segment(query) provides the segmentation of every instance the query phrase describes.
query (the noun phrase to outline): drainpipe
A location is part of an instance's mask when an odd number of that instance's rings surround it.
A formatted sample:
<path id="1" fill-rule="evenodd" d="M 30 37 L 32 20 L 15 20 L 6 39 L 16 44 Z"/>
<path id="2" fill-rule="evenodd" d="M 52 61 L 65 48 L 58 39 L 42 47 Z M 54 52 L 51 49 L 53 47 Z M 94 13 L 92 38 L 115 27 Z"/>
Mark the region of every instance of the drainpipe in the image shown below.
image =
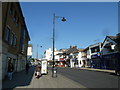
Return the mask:
<path id="1" fill-rule="evenodd" d="M 17 60 L 16 69 L 16 73 L 18 70 L 18 53 L 17 55 Z"/>

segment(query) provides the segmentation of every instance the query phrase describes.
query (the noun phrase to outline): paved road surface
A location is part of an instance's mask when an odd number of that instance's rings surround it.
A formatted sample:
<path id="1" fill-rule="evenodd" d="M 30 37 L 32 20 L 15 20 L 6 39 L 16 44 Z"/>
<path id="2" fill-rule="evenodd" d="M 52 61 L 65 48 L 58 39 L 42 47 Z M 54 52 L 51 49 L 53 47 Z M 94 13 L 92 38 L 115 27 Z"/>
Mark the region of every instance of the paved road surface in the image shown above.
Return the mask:
<path id="1" fill-rule="evenodd" d="M 118 77 L 114 75 L 112 75 L 108 73 L 99 72 L 83 70 L 74 69 L 66 68 L 58 68 L 58 77 L 56 78 L 52 78 L 51 75 L 52 75 L 51 70 L 52 72 L 51 68 L 49 68 L 49 72 L 48 75 L 43 75 L 40 79 L 36 79 L 34 75 L 34 71 L 35 67 L 31 67 L 30 70 L 29 74 L 27 75 L 26 76 L 25 71 L 23 71 L 16 73 L 13 75 L 13 79 L 11 81 L 7 79 L 3 80 L 3 88 L 10 88 L 7 90 L 12 90 L 18 88 L 29 88 L 27 89 L 32 88 L 89 88 L 87 89 L 92 88 L 118 88 Z"/>
<path id="2" fill-rule="evenodd" d="M 119 85 L 120 83 L 118 84 L 118 79 L 119 81 L 120 82 L 120 78 L 119 80 L 117 75 L 116 77 L 114 74 L 113 74 L 101 72 L 90 71 L 77 69 L 65 68 L 58 68 L 58 73 L 78 83 L 79 83 L 84 86 L 88 88 L 118 88 L 120 85 Z"/>

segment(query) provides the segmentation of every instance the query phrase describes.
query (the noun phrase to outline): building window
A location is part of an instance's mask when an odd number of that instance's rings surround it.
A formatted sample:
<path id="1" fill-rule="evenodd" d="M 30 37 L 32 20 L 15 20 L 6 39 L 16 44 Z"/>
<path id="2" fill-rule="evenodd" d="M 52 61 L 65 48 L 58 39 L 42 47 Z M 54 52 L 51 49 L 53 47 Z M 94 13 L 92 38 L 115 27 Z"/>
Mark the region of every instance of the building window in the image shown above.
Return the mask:
<path id="1" fill-rule="evenodd" d="M 19 18 L 17 16 L 16 21 L 16 26 L 18 26 L 19 22 Z"/>
<path id="2" fill-rule="evenodd" d="M 13 20 L 16 22 L 16 10 L 14 14 Z"/>
<path id="3" fill-rule="evenodd" d="M 13 13 L 13 4 L 11 2 L 10 11 L 10 15 L 14 14 Z"/>
<path id="4" fill-rule="evenodd" d="M 10 41 L 10 45 L 13 45 L 14 35 L 13 33 L 12 33 Z"/>
<path id="5" fill-rule="evenodd" d="M 20 50 L 22 54 L 24 51 L 24 42 L 23 38 L 21 38 L 20 45 Z"/>
<path id="6" fill-rule="evenodd" d="M 26 30 L 24 30 L 23 35 L 24 40 L 26 35 Z"/>
<path id="7" fill-rule="evenodd" d="M 8 43 L 10 33 L 10 29 L 7 27 L 5 31 L 5 41 L 7 41 Z"/>
<path id="8" fill-rule="evenodd" d="M 91 49 L 91 53 L 95 53 L 100 51 L 100 50 L 99 46 L 97 46 L 92 48 Z"/>
<path id="9" fill-rule="evenodd" d="M 22 54 L 24 51 L 24 44 L 22 44 L 21 51 Z"/>
<path id="10" fill-rule="evenodd" d="M 17 46 L 16 45 L 17 40 L 15 36 L 14 35 L 14 39 L 13 46 Z"/>

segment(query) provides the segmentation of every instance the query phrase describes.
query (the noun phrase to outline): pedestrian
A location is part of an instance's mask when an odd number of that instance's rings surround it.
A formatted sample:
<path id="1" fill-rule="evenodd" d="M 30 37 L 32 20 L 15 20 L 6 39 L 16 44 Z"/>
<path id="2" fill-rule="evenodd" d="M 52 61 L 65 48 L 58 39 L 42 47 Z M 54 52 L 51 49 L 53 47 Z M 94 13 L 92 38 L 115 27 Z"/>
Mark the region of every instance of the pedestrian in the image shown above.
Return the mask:
<path id="1" fill-rule="evenodd" d="M 28 74 L 29 70 L 29 63 L 27 61 L 26 66 L 26 74 Z"/>
<path id="2" fill-rule="evenodd" d="M 39 79 L 41 75 L 41 66 L 39 62 L 38 65 L 37 65 L 35 70 L 36 78 L 38 78 Z"/>
<path id="3" fill-rule="evenodd" d="M 14 67 L 12 63 L 9 63 L 8 66 L 8 76 L 9 80 L 12 80 L 12 76 L 14 69 Z"/>

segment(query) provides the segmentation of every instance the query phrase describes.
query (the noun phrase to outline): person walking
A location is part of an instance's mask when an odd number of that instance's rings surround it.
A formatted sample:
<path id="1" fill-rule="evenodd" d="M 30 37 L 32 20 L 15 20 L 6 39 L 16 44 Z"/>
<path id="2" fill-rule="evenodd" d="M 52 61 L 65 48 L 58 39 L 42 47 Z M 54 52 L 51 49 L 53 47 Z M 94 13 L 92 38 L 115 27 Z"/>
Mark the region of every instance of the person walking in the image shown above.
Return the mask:
<path id="1" fill-rule="evenodd" d="M 38 78 L 39 79 L 41 75 L 41 66 L 39 62 L 38 65 L 37 65 L 35 70 L 36 78 Z"/>
<path id="2" fill-rule="evenodd" d="M 8 66 L 8 76 L 9 80 L 12 80 L 12 76 L 14 69 L 14 67 L 12 63 L 9 63 Z"/>
<path id="3" fill-rule="evenodd" d="M 29 70 L 29 63 L 27 61 L 26 66 L 26 74 L 28 74 Z"/>

